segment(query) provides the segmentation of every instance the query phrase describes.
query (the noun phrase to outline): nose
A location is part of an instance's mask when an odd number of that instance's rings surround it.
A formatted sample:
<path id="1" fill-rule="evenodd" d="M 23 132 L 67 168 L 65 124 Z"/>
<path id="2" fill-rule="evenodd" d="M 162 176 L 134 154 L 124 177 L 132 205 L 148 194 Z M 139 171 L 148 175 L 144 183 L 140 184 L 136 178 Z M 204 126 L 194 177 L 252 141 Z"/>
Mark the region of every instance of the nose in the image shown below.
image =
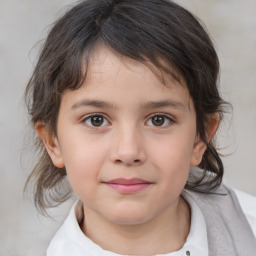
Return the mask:
<path id="1" fill-rule="evenodd" d="M 144 163 L 146 158 L 143 142 L 143 136 L 138 132 L 136 128 L 131 128 L 128 127 L 121 129 L 115 133 L 113 140 L 111 155 L 110 157 L 112 162 L 116 163 L 117 164 L 123 164 L 127 166 L 135 166 L 140 165 Z"/>

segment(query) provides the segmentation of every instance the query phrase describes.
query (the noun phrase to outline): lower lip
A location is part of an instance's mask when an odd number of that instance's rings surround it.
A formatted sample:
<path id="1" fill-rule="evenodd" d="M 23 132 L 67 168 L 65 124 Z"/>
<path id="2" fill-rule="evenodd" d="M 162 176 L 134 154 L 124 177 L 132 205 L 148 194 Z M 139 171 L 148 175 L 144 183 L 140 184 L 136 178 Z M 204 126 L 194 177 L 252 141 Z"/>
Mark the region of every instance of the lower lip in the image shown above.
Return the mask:
<path id="1" fill-rule="evenodd" d="M 151 185 L 151 183 L 147 183 L 131 184 L 124 184 L 108 183 L 104 183 L 113 189 L 125 194 L 134 193 L 145 189 Z"/>

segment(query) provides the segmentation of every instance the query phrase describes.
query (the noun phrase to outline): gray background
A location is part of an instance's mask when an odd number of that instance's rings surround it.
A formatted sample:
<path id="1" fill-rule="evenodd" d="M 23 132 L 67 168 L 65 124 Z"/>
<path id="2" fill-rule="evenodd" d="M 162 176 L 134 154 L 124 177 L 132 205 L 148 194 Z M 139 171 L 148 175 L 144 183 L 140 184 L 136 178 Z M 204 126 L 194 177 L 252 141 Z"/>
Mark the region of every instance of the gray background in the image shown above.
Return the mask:
<path id="1" fill-rule="evenodd" d="M 28 120 L 22 98 L 26 84 L 32 71 L 39 47 L 36 43 L 45 38 L 50 24 L 64 12 L 63 8 L 74 1 L 62 0 L 0 0 L 0 153 L 0 256 L 38 256 L 43 255 L 46 247 L 51 237 L 65 216 L 71 203 L 69 202 L 57 209 L 51 211 L 53 218 L 47 218 L 40 216 L 35 209 L 31 197 L 28 192 L 24 197 L 22 192 L 25 180 L 33 161 L 33 152 L 30 148 L 28 137 L 24 137 L 28 130 Z M 210 34 L 213 39 L 221 61 L 221 75 L 220 84 L 222 96 L 233 105 L 233 115 L 229 114 L 220 128 L 218 135 L 218 145 L 225 157 L 223 157 L 226 170 L 224 181 L 234 187 L 252 194 L 256 195 L 256 96 L 256 0 L 191 0 L 177 1 L 189 9 L 204 21 Z"/>

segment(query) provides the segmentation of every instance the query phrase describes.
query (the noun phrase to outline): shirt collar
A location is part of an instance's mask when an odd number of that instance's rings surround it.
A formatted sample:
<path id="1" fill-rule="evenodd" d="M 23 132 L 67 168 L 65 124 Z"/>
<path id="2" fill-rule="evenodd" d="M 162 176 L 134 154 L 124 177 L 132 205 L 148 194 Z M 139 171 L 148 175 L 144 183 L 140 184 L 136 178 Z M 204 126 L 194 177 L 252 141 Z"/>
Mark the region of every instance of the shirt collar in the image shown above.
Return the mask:
<path id="1" fill-rule="evenodd" d="M 65 256 L 68 250 L 77 252 L 76 256 L 77 255 L 87 255 L 116 256 L 120 255 L 103 249 L 83 234 L 81 230 L 79 225 L 83 217 L 83 209 L 81 201 L 76 201 L 63 225 L 57 233 L 51 242 L 49 247 L 47 251 L 47 256 L 56 255 L 61 256 Z M 204 217 L 200 209 L 192 195 L 187 191 L 184 190 L 182 194 L 183 197 L 189 205 L 191 210 L 191 222 L 190 231 L 185 243 L 182 248 L 178 251 L 165 254 L 160 254 L 155 256 L 204 256 L 208 255 L 208 249 L 207 232 Z M 62 249 L 56 247 L 56 245 L 62 243 Z M 53 254 L 57 249 L 59 254 Z"/>

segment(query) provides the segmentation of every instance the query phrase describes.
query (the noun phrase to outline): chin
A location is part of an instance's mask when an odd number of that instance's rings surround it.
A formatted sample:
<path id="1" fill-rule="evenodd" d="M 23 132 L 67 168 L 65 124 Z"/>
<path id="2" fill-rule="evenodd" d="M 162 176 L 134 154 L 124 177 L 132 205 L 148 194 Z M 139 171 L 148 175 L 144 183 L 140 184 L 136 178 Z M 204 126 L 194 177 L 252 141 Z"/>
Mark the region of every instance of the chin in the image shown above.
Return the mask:
<path id="1" fill-rule="evenodd" d="M 146 222 L 150 219 L 150 216 L 146 216 L 149 215 L 143 211 L 141 211 L 137 208 L 138 209 L 133 209 L 129 208 L 131 209 L 122 209 L 122 211 L 116 211 L 112 214 L 110 214 L 109 219 L 111 222 L 122 225 L 138 225 L 142 224 Z"/>

